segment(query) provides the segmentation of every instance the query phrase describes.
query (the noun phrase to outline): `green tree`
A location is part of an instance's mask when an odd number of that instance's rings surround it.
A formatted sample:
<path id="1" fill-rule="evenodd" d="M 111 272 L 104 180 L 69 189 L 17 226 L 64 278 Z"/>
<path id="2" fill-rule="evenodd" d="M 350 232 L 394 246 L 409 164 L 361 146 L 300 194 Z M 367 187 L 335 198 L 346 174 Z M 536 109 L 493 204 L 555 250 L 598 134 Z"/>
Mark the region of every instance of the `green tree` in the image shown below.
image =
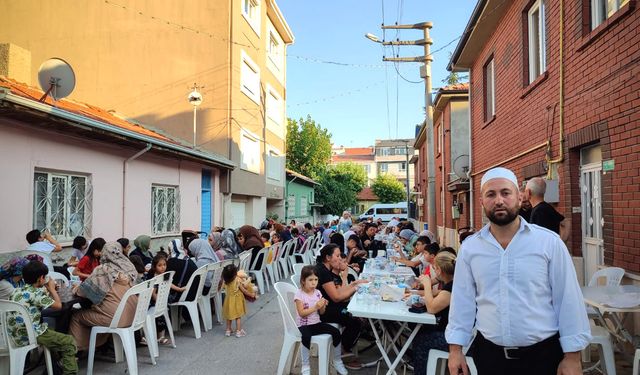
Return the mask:
<path id="1" fill-rule="evenodd" d="M 316 180 L 324 172 L 331 159 L 331 134 L 314 121 L 311 116 L 307 116 L 306 120 L 301 118 L 297 121 L 292 119 L 288 119 L 287 128 L 286 145 L 287 149 L 286 162 L 287 168 Z"/>
<path id="2" fill-rule="evenodd" d="M 326 168 L 317 181 L 322 185 L 316 187 L 316 196 L 318 203 L 324 205 L 320 208 L 321 214 L 329 214 L 338 215 L 343 211 L 352 208 L 357 202 L 356 198 L 359 191 L 366 185 L 367 177 L 365 172 L 362 167 L 352 163 L 340 163 L 340 164 Z"/>
<path id="3" fill-rule="evenodd" d="M 379 174 L 377 177 L 371 187 L 373 191 L 379 199 L 381 203 L 394 203 L 402 201 L 406 199 L 405 186 L 394 177 L 388 174 Z"/>

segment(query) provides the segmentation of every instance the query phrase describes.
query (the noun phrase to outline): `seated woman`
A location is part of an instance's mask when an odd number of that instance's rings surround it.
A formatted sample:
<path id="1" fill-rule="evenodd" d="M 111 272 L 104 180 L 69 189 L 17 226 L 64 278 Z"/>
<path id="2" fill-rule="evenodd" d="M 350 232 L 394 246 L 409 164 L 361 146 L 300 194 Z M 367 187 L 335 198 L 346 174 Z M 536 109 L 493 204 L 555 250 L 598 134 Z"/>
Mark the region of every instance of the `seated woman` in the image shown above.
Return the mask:
<path id="1" fill-rule="evenodd" d="M 264 246 L 261 236 L 257 229 L 249 225 L 245 225 L 240 227 L 238 231 L 238 241 L 242 248 L 246 251 L 250 251 L 252 255 L 250 264 L 254 264 L 257 255 Z M 260 259 L 255 266 L 258 270 L 262 265 L 263 259 Z"/>
<path id="2" fill-rule="evenodd" d="M 198 268 L 208 264 L 216 263 L 220 261 L 217 255 L 216 255 L 208 241 L 203 239 L 198 238 L 191 241 L 189 245 L 189 252 L 195 259 L 195 263 Z M 204 285 L 203 294 L 207 294 L 211 288 L 211 284 L 212 272 L 208 272 L 205 281 Z"/>
<path id="3" fill-rule="evenodd" d="M 153 255 L 150 250 L 150 246 L 151 240 L 150 236 L 146 235 L 139 235 L 134 241 L 134 245 L 136 248 L 128 254 L 129 256 L 134 255 L 140 256 L 145 266 L 150 265 L 153 259 Z"/>
<path id="4" fill-rule="evenodd" d="M 427 251 L 431 242 L 427 236 L 420 236 L 415 242 L 413 249 L 413 255 L 411 259 L 406 258 L 403 252 L 399 251 L 397 256 L 391 258 L 396 262 L 414 268 L 414 272 L 419 276 L 421 270 L 426 270 L 432 262 L 437 252 L 433 253 Z"/>
<path id="5" fill-rule="evenodd" d="M 90 333 L 93 326 L 109 326 L 124 295 L 134 284 L 137 274 L 135 268 L 123 252 L 122 246 L 117 242 L 110 242 L 105 245 L 102 252 L 99 266 L 95 268 L 91 275 L 77 288 L 76 294 L 91 301 L 92 305 L 90 309 L 78 310 L 71 316 L 70 333 L 76 340 L 78 350 L 87 350 L 89 346 Z M 131 324 L 134 318 L 137 301 L 137 296 L 127 299 L 118 327 L 125 327 Z M 96 342 L 96 347 L 104 344 L 111 335 L 98 335 Z"/>
<path id="6" fill-rule="evenodd" d="M 347 249 L 347 253 L 346 262 L 359 273 L 363 270 L 366 261 L 367 255 L 367 251 L 362 248 L 362 244 L 360 239 L 355 233 L 348 238 L 346 245 Z"/>
<path id="7" fill-rule="evenodd" d="M 318 277 L 318 284 L 317 288 L 328 302 L 325 313 L 321 317 L 322 322 L 337 323 L 344 327 L 341 340 L 343 348 L 345 352 L 350 352 L 356 343 L 361 330 L 361 321 L 350 314 L 346 309 L 349 299 L 356 291 L 359 284 L 366 283 L 366 280 L 357 280 L 348 285 L 344 285 L 342 278 L 331 271 L 335 269 L 339 270 L 342 266 L 341 250 L 338 245 L 331 243 L 324 246 L 320 251 L 315 270 Z"/>
<path id="8" fill-rule="evenodd" d="M 436 325 L 423 325 L 413 342 L 414 360 L 413 362 L 415 374 L 422 374 L 426 373 L 427 362 L 429 350 L 434 349 L 448 351 L 448 345 L 444 336 L 444 332 L 448 322 L 449 309 L 453 282 L 456 256 L 449 252 L 441 252 L 436 256 L 433 269 L 443 284 L 442 290 L 434 297 L 432 290 L 431 277 L 424 275 L 419 278 L 424 287 L 424 300 L 428 312 L 436 316 Z"/>
<path id="9" fill-rule="evenodd" d="M 77 267 L 78 263 L 84 256 L 86 250 L 88 246 L 88 243 L 85 237 L 81 236 L 78 236 L 74 238 L 72 245 L 72 255 L 66 264 L 70 267 Z"/>
<path id="10" fill-rule="evenodd" d="M 15 257 L 4 263 L 0 269 L 0 299 L 5 300 L 9 300 L 15 288 L 23 287 L 25 284 L 22 278 L 22 269 L 29 263 L 28 259 L 20 257 Z"/>

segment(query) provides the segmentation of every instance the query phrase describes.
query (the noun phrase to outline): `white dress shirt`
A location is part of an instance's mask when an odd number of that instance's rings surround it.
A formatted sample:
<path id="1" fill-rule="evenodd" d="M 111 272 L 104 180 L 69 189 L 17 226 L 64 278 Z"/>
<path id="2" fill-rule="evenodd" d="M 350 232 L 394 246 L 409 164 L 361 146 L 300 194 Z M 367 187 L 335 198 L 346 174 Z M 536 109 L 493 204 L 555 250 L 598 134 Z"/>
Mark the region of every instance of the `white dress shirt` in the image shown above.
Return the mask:
<path id="1" fill-rule="evenodd" d="M 448 343 L 466 346 L 471 342 L 474 321 L 479 332 L 487 339 L 500 346 L 528 346 L 541 341 L 559 332 L 561 345 L 564 352 L 576 352 L 586 347 L 591 340 L 590 327 L 582 295 L 571 258 L 565 245 L 557 234 L 521 219 L 519 229 L 507 247 L 503 249 L 491 233 L 488 224 L 478 233 L 466 239 L 460 249 L 456 264 L 449 319 L 445 334 Z"/>

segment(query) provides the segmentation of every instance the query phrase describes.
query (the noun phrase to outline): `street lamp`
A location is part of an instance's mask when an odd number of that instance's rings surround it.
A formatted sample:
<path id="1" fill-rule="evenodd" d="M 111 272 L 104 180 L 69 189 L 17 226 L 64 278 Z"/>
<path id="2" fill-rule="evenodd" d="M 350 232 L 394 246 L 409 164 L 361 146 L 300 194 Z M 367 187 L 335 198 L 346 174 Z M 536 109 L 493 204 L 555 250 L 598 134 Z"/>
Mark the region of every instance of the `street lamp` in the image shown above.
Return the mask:
<path id="1" fill-rule="evenodd" d="M 381 43 L 380 39 L 375 35 L 370 33 L 366 33 L 368 34 L 365 34 L 365 37 L 370 40 L 377 43 Z"/>
<path id="2" fill-rule="evenodd" d="M 189 103 L 193 106 L 193 148 L 197 147 L 196 146 L 196 131 L 197 127 L 196 122 L 196 114 L 197 108 L 202 102 L 202 95 L 197 91 L 198 87 L 194 82 L 193 91 L 188 95 L 188 99 Z"/>

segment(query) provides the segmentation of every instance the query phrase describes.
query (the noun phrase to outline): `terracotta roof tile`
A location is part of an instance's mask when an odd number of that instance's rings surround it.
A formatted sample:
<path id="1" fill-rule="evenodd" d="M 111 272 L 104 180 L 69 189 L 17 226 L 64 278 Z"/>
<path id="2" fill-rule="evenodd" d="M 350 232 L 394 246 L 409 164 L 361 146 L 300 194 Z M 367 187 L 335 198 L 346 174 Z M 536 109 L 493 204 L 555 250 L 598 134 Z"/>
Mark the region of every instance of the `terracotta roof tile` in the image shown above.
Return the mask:
<path id="1" fill-rule="evenodd" d="M 344 154 L 347 155 L 373 155 L 374 151 L 373 147 L 365 147 L 363 148 L 344 148 Z"/>
<path id="2" fill-rule="evenodd" d="M 370 187 L 366 187 L 360 191 L 357 195 L 357 200 L 364 201 L 378 201 L 378 197 L 375 194 Z"/>
<path id="3" fill-rule="evenodd" d="M 467 83 L 460 83 L 458 84 L 448 85 L 444 87 L 440 88 L 439 92 L 440 91 L 456 91 L 469 90 L 469 84 Z"/>
<path id="4" fill-rule="evenodd" d="M 87 117 L 104 123 L 131 131 L 140 134 L 179 145 L 180 143 L 168 137 L 153 131 L 142 126 L 126 120 L 108 111 L 98 107 L 65 99 L 63 99 L 55 102 L 55 107 L 69 112 Z M 40 90 L 6 77 L 0 75 L 0 86 L 10 90 L 12 94 L 36 101 L 40 99 L 44 93 Z M 48 96 L 44 99 L 44 103 L 54 106 L 54 101 Z"/>

